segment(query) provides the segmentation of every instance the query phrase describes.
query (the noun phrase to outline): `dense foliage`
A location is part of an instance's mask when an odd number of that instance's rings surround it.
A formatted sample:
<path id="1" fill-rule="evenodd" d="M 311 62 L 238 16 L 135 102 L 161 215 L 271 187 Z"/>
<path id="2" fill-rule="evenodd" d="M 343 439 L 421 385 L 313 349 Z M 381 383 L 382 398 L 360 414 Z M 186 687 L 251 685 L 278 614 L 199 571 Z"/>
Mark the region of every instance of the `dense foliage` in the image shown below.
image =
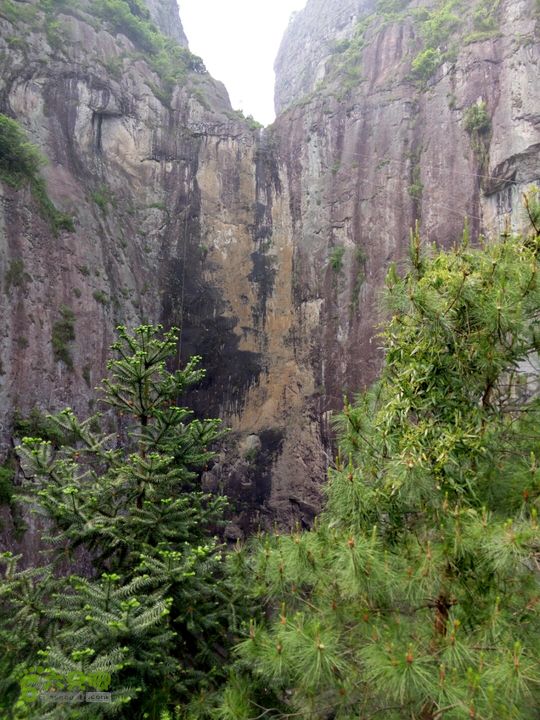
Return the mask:
<path id="1" fill-rule="evenodd" d="M 51 442 L 27 436 L 19 450 L 25 478 L 22 501 L 45 517 L 48 529 L 44 538 L 52 548 L 50 562 L 41 568 L 18 571 L 17 558 L 4 554 L 5 579 L 0 596 L 0 637 L 5 651 L 1 669 L 0 706 L 8 718 L 93 718 L 105 715 L 134 718 L 161 718 L 164 710 L 176 717 L 221 681 L 229 633 L 235 625 L 231 589 L 224 573 L 220 548 L 213 535 L 222 515 L 224 498 L 202 493 L 198 488 L 199 473 L 212 455 L 210 446 L 220 434 L 219 421 L 194 419 L 189 409 L 176 405 L 184 390 L 203 376 L 194 357 L 184 369 L 170 374 L 164 364 L 176 350 L 176 337 L 172 331 L 159 338 L 156 328 L 141 326 L 132 335 L 120 327 L 118 342 L 112 347 L 117 357 L 109 362 L 110 376 L 103 383 L 104 401 L 118 412 L 119 432 L 108 436 L 98 429 L 99 415 L 81 422 L 70 409 L 48 419 L 69 442 L 55 449 Z M 18 692 L 39 660 L 43 678 L 89 677 L 106 671 L 112 678 L 113 703 L 98 705 L 61 703 L 52 693 L 36 698 Z M 66 565 L 89 569 L 84 576 L 65 574 Z"/>
<path id="2" fill-rule="evenodd" d="M 330 471 L 327 506 L 314 531 L 259 539 L 244 566 L 245 579 L 273 618 L 269 625 L 253 622 L 239 648 L 239 661 L 223 699 L 222 718 L 278 717 L 405 720 L 512 719 L 530 720 L 540 709 L 539 681 L 540 625 L 538 612 L 540 539 L 537 520 L 540 501 L 540 450 L 537 354 L 540 349 L 540 287 L 539 268 L 540 238 L 537 229 L 525 238 L 505 234 L 498 243 L 485 241 L 481 248 L 469 248 L 467 238 L 451 252 L 422 252 L 419 237 L 412 237 L 411 270 L 402 278 L 392 269 L 388 276 L 387 307 L 392 316 L 383 334 L 387 358 L 379 384 L 352 404 L 347 402 L 339 419 L 340 445 L 335 467 Z"/>

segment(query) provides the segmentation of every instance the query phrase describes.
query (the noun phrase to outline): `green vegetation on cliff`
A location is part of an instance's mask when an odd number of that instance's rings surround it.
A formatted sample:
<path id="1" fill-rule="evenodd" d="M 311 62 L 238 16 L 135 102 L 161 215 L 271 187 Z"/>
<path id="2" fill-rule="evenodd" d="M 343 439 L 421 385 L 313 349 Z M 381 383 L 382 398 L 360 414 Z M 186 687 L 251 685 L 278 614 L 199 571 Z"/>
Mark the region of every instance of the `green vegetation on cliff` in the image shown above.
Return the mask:
<path id="1" fill-rule="evenodd" d="M 343 267 L 343 261 L 345 253 L 345 248 L 339 245 L 332 248 L 330 252 L 329 258 L 329 262 L 332 269 L 337 275 L 342 271 Z"/>
<path id="2" fill-rule="evenodd" d="M 485 101 L 479 101 L 466 109 L 463 119 L 463 124 L 464 128 L 470 137 L 472 148 L 478 160 L 481 169 L 485 168 L 488 158 L 492 127 L 491 118 Z"/>
<path id="3" fill-rule="evenodd" d="M 114 34 L 123 34 L 135 45 L 136 51 L 105 59 L 95 58 L 105 65 L 113 77 L 121 78 L 124 59 L 140 59 L 145 61 L 159 77 L 162 87 L 155 87 L 156 95 L 168 106 L 175 85 L 183 85 L 190 74 L 205 75 L 206 71 L 202 59 L 159 30 L 153 22 L 143 0 L 40 0 L 33 6 L 19 0 L 5 0 L 0 6 L 0 14 L 16 26 L 17 33 L 10 36 L 12 45 L 25 50 L 26 44 L 24 35 L 30 27 L 38 31 L 44 26 L 47 39 L 51 48 L 56 52 L 64 53 L 69 45 L 66 41 L 66 27 L 61 16 L 72 15 L 90 24 L 97 30 L 105 26 Z"/>
<path id="4" fill-rule="evenodd" d="M 16 121 L 4 115 L 0 115 L 0 178 L 10 186 L 19 189 L 24 183 L 34 180 L 38 174 L 45 161 L 37 147 L 28 142 L 25 133 Z"/>
<path id="5" fill-rule="evenodd" d="M 189 73 L 206 74 L 206 70 L 202 59 L 192 53 L 173 39 L 163 34 L 152 21 L 149 13 L 142 0 L 90 0 L 88 11 L 108 24 L 114 32 L 126 35 L 141 52 L 140 56 L 160 78 L 161 86 L 152 88 L 156 96 L 166 105 L 170 104 L 173 90 L 176 85 L 184 85 Z"/>
<path id="6" fill-rule="evenodd" d="M 29 185 L 43 215 L 50 223 L 54 231 L 67 230 L 74 231 L 73 219 L 68 215 L 57 210 L 48 195 L 44 179 L 40 174 L 40 170 L 46 161 L 39 151 L 37 147 L 29 142 L 24 131 L 16 121 L 0 113 L 0 180 L 17 190 L 28 184 Z"/>
<path id="7" fill-rule="evenodd" d="M 470 106 L 467 110 L 464 116 L 464 125 L 465 129 L 470 135 L 477 134 L 483 134 L 488 133 L 491 129 L 491 120 L 485 102 L 481 101 Z"/>
<path id="8" fill-rule="evenodd" d="M 51 341 L 55 360 L 62 360 L 71 371 L 73 368 L 73 361 L 70 350 L 69 344 L 75 340 L 75 316 L 72 309 L 64 305 L 60 309 L 60 318 L 53 324 Z"/>
<path id="9" fill-rule="evenodd" d="M 410 0 L 379 0 L 372 12 L 360 18 L 355 27 L 350 39 L 342 39 L 332 47 L 333 60 L 329 78 L 339 81 L 342 90 L 349 91 L 361 82 L 362 57 L 364 50 L 377 33 L 389 24 L 411 22 L 415 35 L 411 64 L 412 78 L 423 88 L 441 65 L 446 61 L 453 62 L 460 48 L 467 44 L 496 36 L 499 32 L 497 14 L 500 4 L 499 0 L 477 0 L 471 3 L 467 0 L 436 0 L 422 7 L 411 6 Z"/>

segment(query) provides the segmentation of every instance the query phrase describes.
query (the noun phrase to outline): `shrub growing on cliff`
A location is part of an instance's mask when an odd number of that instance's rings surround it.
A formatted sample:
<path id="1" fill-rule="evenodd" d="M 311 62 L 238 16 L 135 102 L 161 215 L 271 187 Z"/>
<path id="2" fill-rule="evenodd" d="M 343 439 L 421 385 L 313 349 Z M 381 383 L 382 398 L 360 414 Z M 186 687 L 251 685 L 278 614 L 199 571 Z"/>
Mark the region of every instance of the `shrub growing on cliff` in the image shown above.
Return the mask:
<path id="1" fill-rule="evenodd" d="M 93 0 L 92 6 L 99 16 L 110 22 L 114 30 L 125 35 L 143 50 L 151 53 L 159 51 L 159 35 L 150 20 L 149 13 L 142 3 L 138 3 L 133 0 Z"/>
<path id="2" fill-rule="evenodd" d="M 4 276 L 5 287 L 5 291 L 9 292 L 12 287 L 18 288 L 19 287 L 23 287 L 28 280 L 32 278 L 25 272 L 24 261 L 20 258 L 13 258 L 9 263 Z"/>
<path id="3" fill-rule="evenodd" d="M 36 146 L 28 142 L 26 135 L 18 123 L 14 120 L 0 113 L 0 180 L 17 189 L 29 184 L 44 216 L 50 222 L 52 229 L 56 233 L 61 230 L 74 231 L 73 219 L 68 215 L 57 210 L 47 194 L 45 182 L 39 173 L 40 169 L 46 162 Z"/>
<path id="4" fill-rule="evenodd" d="M 421 33 L 426 47 L 436 48 L 445 45 L 453 32 L 457 30 L 462 21 L 460 17 L 453 12 L 456 5 L 455 0 L 449 0 L 441 5 L 442 6 L 431 11 L 421 26 Z"/>
<path id="5" fill-rule="evenodd" d="M 466 111 L 464 115 L 464 126 L 466 131 L 471 135 L 475 134 L 479 135 L 488 133 L 491 129 L 491 120 L 487 110 L 486 102 L 482 101 L 471 105 Z"/>
<path id="6" fill-rule="evenodd" d="M 412 69 L 414 76 L 425 83 L 442 63 L 442 56 L 440 51 L 432 48 L 427 48 L 415 57 L 412 63 Z"/>
<path id="7" fill-rule="evenodd" d="M 28 141 L 24 132 L 16 121 L 0 113 L 0 178 L 12 187 L 19 188 L 26 182 L 34 179 L 45 162 L 45 160 L 37 148 Z"/>
<path id="8" fill-rule="evenodd" d="M 403 277 L 389 271 L 387 304 L 392 316 L 383 335 L 387 357 L 380 382 L 341 413 L 339 453 L 329 476 L 327 508 L 312 532 L 260 539 L 243 578 L 255 583 L 256 595 L 275 619 L 268 627 L 253 622 L 239 648 L 240 663 L 223 701 L 222 718 L 274 717 L 408 720 L 530 720 L 540 709 L 538 581 L 540 481 L 540 401 L 526 389 L 537 387 L 538 379 L 519 372 L 540 349 L 537 320 L 540 309 L 540 236 L 535 231 L 527 237 L 505 236 L 474 250 L 465 242 L 450 252 L 422 253 L 418 236 L 412 239 L 410 271 Z"/>
<path id="9" fill-rule="evenodd" d="M 329 257 L 330 266 L 335 273 L 338 274 L 342 271 L 343 267 L 343 260 L 345 253 L 345 248 L 342 246 L 336 246 L 331 249 Z"/>
<path id="10" fill-rule="evenodd" d="M 489 115 L 486 102 L 480 101 L 471 106 L 465 111 L 463 120 L 464 128 L 469 135 L 471 140 L 471 146 L 481 165 L 484 165 L 487 160 L 491 133 L 491 119 Z"/>
<path id="11" fill-rule="evenodd" d="M 108 378 L 103 383 L 104 401 L 118 412 L 119 434 L 106 435 L 95 429 L 92 417 L 82 423 L 69 408 L 50 420 L 75 441 L 58 449 L 38 438 L 25 438 L 19 451 L 26 481 L 27 501 L 49 520 L 48 539 L 58 551 L 52 556 L 57 574 L 67 561 L 92 565 L 89 575 L 54 578 L 47 569 L 28 574 L 18 571 L 14 557 L 3 557 L 8 579 L 0 598 L 0 636 L 11 638 L 4 664 L 11 662 L 5 694 L 12 708 L 18 680 L 24 688 L 18 707 L 22 718 L 100 717 L 114 711 L 119 718 L 161 718 L 166 708 L 173 714 L 221 681 L 229 628 L 233 626 L 232 595 L 224 575 L 220 549 L 211 533 L 221 519 L 224 499 L 199 492 L 199 472 L 212 456 L 210 446 L 220 433 L 218 420 L 195 420 L 188 409 L 177 405 L 179 395 L 204 375 L 194 357 L 184 369 L 170 374 L 164 365 L 176 350 L 176 336 L 172 330 L 161 339 L 155 327 L 141 326 L 132 334 L 120 327 Z M 34 682 L 51 682 L 55 690 L 75 673 L 80 683 L 100 672 L 112 675 L 113 705 L 84 705 L 62 707 L 53 694 L 41 699 L 32 696 L 28 671 L 38 661 L 42 669 Z M 47 576 L 45 598 L 36 583 Z M 14 623 L 15 633 L 9 634 L 7 622 Z"/>
<path id="12" fill-rule="evenodd" d="M 73 361 L 69 347 L 69 344 L 75 340 L 75 316 L 71 308 L 63 305 L 60 309 L 60 318 L 53 324 L 51 341 L 55 360 L 64 362 L 69 369 L 73 369 Z"/>

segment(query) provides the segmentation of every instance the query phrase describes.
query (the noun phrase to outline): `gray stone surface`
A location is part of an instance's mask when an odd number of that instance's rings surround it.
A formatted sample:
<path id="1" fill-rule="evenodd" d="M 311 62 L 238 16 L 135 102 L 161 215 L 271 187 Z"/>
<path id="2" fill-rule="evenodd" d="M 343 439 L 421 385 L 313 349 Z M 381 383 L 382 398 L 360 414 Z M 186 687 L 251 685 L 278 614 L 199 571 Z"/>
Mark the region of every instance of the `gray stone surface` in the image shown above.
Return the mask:
<path id="1" fill-rule="evenodd" d="M 188 41 L 184 32 L 180 18 L 179 9 L 176 0 L 143 0 L 149 9 L 153 20 L 161 31 L 177 40 L 181 45 L 188 46 Z"/>
<path id="2" fill-rule="evenodd" d="M 349 38 L 357 21 L 373 10 L 377 0 L 308 0 L 305 9 L 293 15 L 281 43 L 274 67 L 276 73 L 275 96 L 275 105 L 276 113 L 280 113 L 303 96 L 314 91 L 318 82 L 325 77 L 325 64 L 331 55 L 332 48 L 341 40 Z"/>
<path id="3" fill-rule="evenodd" d="M 247 436 L 240 446 L 240 452 L 242 456 L 248 458 L 252 457 L 256 457 L 256 455 L 260 450 L 262 446 L 261 439 L 256 435 L 252 434 Z"/>

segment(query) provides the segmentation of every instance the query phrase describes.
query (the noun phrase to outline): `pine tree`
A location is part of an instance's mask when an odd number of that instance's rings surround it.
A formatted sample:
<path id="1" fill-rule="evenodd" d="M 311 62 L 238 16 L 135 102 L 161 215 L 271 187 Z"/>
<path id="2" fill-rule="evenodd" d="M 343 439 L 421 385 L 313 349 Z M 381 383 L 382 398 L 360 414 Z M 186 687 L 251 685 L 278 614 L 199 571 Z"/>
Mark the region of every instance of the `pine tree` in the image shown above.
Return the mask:
<path id="1" fill-rule="evenodd" d="M 388 275 L 387 307 L 392 317 L 383 333 L 386 356 L 381 378 L 374 388 L 346 406 L 338 419 L 339 453 L 329 476 L 326 507 L 312 532 L 258 538 L 250 559 L 239 564 L 241 583 L 253 578 L 254 591 L 273 620 L 252 622 L 239 648 L 239 660 L 222 700 L 221 716 L 224 720 L 271 717 L 408 720 L 529 720 L 540 713 L 540 643 L 539 600 L 540 537 L 537 518 L 540 501 L 540 403 L 538 396 L 540 290 L 539 269 L 540 238 L 537 227 L 526 237 L 504 234 L 498 243 L 485 241 L 480 248 L 470 248 L 466 232 L 461 245 L 448 252 L 423 251 L 417 232 L 411 239 L 411 270 L 401 279 L 393 268 Z"/>
<path id="2" fill-rule="evenodd" d="M 36 662 L 56 678 L 79 672 L 82 677 L 106 669 L 112 674 L 113 704 L 68 706 L 50 700 L 22 701 L 17 706 L 20 718 L 100 717 L 160 718 L 165 711 L 175 718 L 221 681 L 232 613 L 232 597 L 215 531 L 222 520 L 225 498 L 205 494 L 198 489 L 200 472 L 212 456 L 211 446 L 222 433 L 219 420 L 199 420 L 177 402 L 187 388 L 204 376 L 195 357 L 181 370 L 169 373 L 165 363 L 176 351 L 176 335 L 174 329 L 160 338 L 161 328 L 144 325 L 131 334 L 120 326 L 108 377 L 102 384 L 103 401 L 117 413 L 119 433 L 106 434 L 99 429 L 100 414 L 81 422 L 70 408 L 49 419 L 70 442 L 58 448 L 39 438 L 24 438 L 19 453 L 25 478 L 22 500 L 46 517 L 50 529 L 44 539 L 50 548 L 49 565 L 41 570 L 50 579 L 47 595 L 38 614 L 29 591 L 27 603 L 18 590 L 23 579 L 37 592 L 37 585 L 16 570 L 16 559 L 5 557 L 8 568 L 5 594 L 0 601 L 6 621 L 16 609 L 15 631 L 2 629 L 5 635 L 27 637 L 26 616 L 31 613 L 36 630 L 24 647 L 15 647 L 11 661 L 11 687 Z M 72 567 L 92 566 L 86 577 L 61 575 L 66 563 Z"/>
<path id="3" fill-rule="evenodd" d="M 54 587 L 51 577 L 50 567 L 21 570 L 17 568 L 20 557 L 7 552 L 0 555 L 0 567 L 4 570 L 0 587 L 0 645 L 2 649 L 0 656 L 0 716 L 9 718 L 19 694 L 19 681 L 25 672 L 27 659 L 33 656 L 37 648 L 49 638 L 50 622 L 46 615 L 47 601 Z"/>

